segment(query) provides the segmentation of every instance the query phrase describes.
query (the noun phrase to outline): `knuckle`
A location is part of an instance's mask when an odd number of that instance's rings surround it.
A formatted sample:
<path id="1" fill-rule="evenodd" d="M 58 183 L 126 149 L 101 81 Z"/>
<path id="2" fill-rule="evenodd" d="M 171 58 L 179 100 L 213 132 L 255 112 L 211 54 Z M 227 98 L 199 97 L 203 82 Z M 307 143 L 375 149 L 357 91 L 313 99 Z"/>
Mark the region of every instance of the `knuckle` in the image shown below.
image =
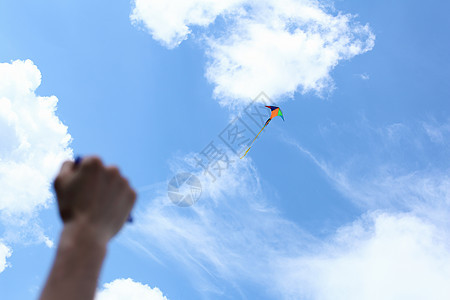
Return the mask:
<path id="1" fill-rule="evenodd" d="M 65 160 L 67 161 L 64 161 L 61 167 L 61 170 L 64 170 L 69 168 L 69 167 L 73 165 L 73 162 L 69 160 Z"/>
<path id="2" fill-rule="evenodd" d="M 121 187 L 125 190 L 129 189 L 129 183 L 127 179 L 123 177 L 120 178 L 120 183 Z"/>
<path id="3" fill-rule="evenodd" d="M 116 177 L 120 176 L 120 171 L 117 167 L 113 166 L 112 167 L 108 167 L 106 170 L 107 174 L 111 177 L 113 178 Z"/>
<path id="4" fill-rule="evenodd" d="M 135 202 L 137 198 L 137 194 L 136 194 L 135 190 L 130 188 L 130 198 L 133 204 Z"/>
<path id="5" fill-rule="evenodd" d="M 95 156 L 91 156 L 93 157 L 90 157 L 83 159 L 82 163 L 81 163 L 83 168 L 84 167 L 90 169 L 98 170 L 103 167 L 103 164 L 100 158 Z"/>
<path id="6" fill-rule="evenodd" d="M 119 182 L 122 186 L 126 187 L 129 186 L 129 183 L 127 178 L 123 176 L 119 173 L 118 176 L 119 174 Z"/>
<path id="7" fill-rule="evenodd" d="M 127 201 L 128 202 L 130 206 L 134 206 L 135 202 L 136 202 L 137 196 L 136 192 L 132 189 L 131 188 L 128 190 L 128 194 Z"/>

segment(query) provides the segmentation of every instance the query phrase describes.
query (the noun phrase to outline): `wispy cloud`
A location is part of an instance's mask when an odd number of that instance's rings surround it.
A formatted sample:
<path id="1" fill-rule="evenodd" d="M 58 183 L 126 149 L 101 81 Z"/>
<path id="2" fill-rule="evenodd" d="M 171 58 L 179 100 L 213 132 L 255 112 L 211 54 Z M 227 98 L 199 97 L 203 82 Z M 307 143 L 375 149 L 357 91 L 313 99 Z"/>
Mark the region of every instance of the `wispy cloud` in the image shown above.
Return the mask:
<path id="1" fill-rule="evenodd" d="M 376 168 L 364 178 L 354 175 L 351 169 L 333 165 L 301 146 L 289 141 L 318 166 L 340 192 L 354 202 L 367 208 L 367 212 L 351 224 L 344 224 L 334 233 L 322 239 L 311 236 L 292 221 L 285 219 L 265 196 L 270 186 L 262 186 L 260 176 L 251 159 L 239 161 L 228 169 L 222 181 L 209 182 L 201 172 L 196 174 L 206 183 L 204 196 L 192 208 L 182 209 L 171 204 L 163 187 L 148 196 L 152 200 L 138 217 L 142 220 L 133 233 L 137 241 L 147 248 L 157 249 L 158 259 L 176 261 L 183 267 L 199 290 L 207 290 L 220 293 L 222 285 L 226 283 L 238 288 L 247 281 L 258 285 L 274 298 L 293 299 L 422 299 L 426 298 L 445 299 L 450 296 L 450 291 L 446 283 L 450 274 L 450 241 L 448 215 L 450 204 L 450 180 L 442 172 L 425 170 L 401 173 L 384 165 Z M 396 125 L 395 135 L 390 134 L 391 125 L 383 129 L 370 128 L 390 145 L 397 145 L 401 135 L 409 132 L 404 124 L 400 128 Z M 173 163 L 173 171 L 189 171 L 189 156 Z"/>
<path id="2" fill-rule="evenodd" d="M 185 1 L 170 1 L 136 0 L 131 18 L 135 23 L 142 24 L 148 29 L 154 38 L 170 48 L 176 47 L 180 43 L 196 28 L 203 28 L 199 32 L 204 43 L 209 61 L 206 73 L 208 80 L 215 85 L 214 93 L 224 106 L 240 103 L 249 103 L 253 97 L 263 90 L 275 99 L 286 96 L 292 96 L 296 91 L 305 92 L 313 91 L 319 94 L 333 89 L 333 81 L 330 75 L 331 70 L 341 61 L 369 51 L 373 48 L 375 38 L 368 25 L 360 25 L 352 15 L 336 12 L 317 1 L 304 0 L 224 1 L 203 0 Z M 215 23 L 216 19 L 221 19 L 220 26 Z"/>
<path id="3" fill-rule="evenodd" d="M 163 294 L 157 287 L 153 288 L 145 284 L 140 283 L 133 280 L 129 278 L 125 279 L 117 279 L 109 283 L 104 284 L 102 289 L 97 292 L 95 299 L 98 300 L 121 300 L 125 299 L 130 300 L 168 300 Z"/>
<path id="4" fill-rule="evenodd" d="M 369 80 L 370 78 L 370 76 L 366 73 L 362 73 L 364 74 L 359 74 L 359 77 L 363 80 Z"/>
<path id="5" fill-rule="evenodd" d="M 319 167 L 340 192 L 355 203 L 369 210 L 366 214 L 352 224 L 341 228 L 329 241 L 325 241 L 315 254 L 304 255 L 280 260 L 280 283 L 288 298 L 341 299 L 421 299 L 425 298 L 438 299 L 447 299 L 450 295 L 450 290 L 445 282 L 450 274 L 450 241 L 448 216 L 450 211 L 450 179 L 448 175 L 448 164 L 437 163 L 432 165 L 430 160 L 426 167 L 421 169 L 416 163 L 409 164 L 407 169 L 404 163 L 394 164 L 383 152 L 368 152 L 362 157 L 343 167 L 326 163 L 291 139 L 285 139 Z M 406 148 L 413 159 L 416 151 L 421 154 L 430 147 L 425 134 L 404 124 L 393 124 L 382 128 L 359 128 L 367 135 L 367 139 L 389 148 L 384 149 L 394 156 L 396 151 L 401 151 L 404 161 L 409 159 L 403 156 Z M 352 167 L 365 165 L 363 177 L 360 170 L 355 172 Z M 409 137 L 412 130 L 417 140 L 411 143 Z M 433 152 L 446 151 L 446 144 Z M 353 153 L 349 152 L 346 157 L 351 161 Z M 379 164 L 380 159 L 377 155 L 383 156 L 383 163 Z M 399 164 L 404 166 L 398 169 Z"/>
<path id="6" fill-rule="evenodd" d="M 38 210 L 47 206 L 53 197 L 50 191 L 51 181 L 59 168 L 62 161 L 73 156 L 70 146 L 71 137 L 68 133 L 67 128 L 55 114 L 58 100 L 55 96 L 45 97 L 38 96 L 34 93 L 41 83 L 41 73 L 31 60 L 22 61 L 18 60 L 10 63 L 0 63 L 0 138 L 1 142 L 0 147 L 0 218 L 5 227 L 4 239 L 12 243 L 21 241 L 25 237 L 46 243 L 50 247 L 53 243 L 45 236 L 37 220 L 33 220 Z"/>
<path id="7" fill-rule="evenodd" d="M 194 172 L 201 180 L 203 187 L 202 198 L 191 208 L 180 208 L 172 204 L 168 198 L 165 190 L 158 189 L 146 197 L 155 197 L 142 213 L 138 213 L 136 218 L 140 220 L 133 228 L 136 241 L 151 249 L 157 245 L 158 250 L 177 261 L 194 275 L 193 282 L 200 290 L 220 291 L 224 280 L 229 284 L 234 282 L 268 280 L 272 257 L 276 253 L 289 253 L 294 249 L 301 249 L 310 243 L 313 238 L 299 228 L 294 223 L 284 219 L 276 209 L 268 203 L 259 181 L 259 175 L 250 160 L 242 160 L 232 164 L 215 182 L 202 172 Z M 190 167 L 190 155 L 186 159 L 177 160 L 172 166 L 175 172 L 193 171 Z"/>
<path id="8" fill-rule="evenodd" d="M 442 124 L 439 124 L 436 120 L 432 120 L 434 121 L 425 122 L 424 121 L 422 125 L 431 141 L 435 143 L 447 143 L 450 133 L 450 122 L 446 122 Z"/>

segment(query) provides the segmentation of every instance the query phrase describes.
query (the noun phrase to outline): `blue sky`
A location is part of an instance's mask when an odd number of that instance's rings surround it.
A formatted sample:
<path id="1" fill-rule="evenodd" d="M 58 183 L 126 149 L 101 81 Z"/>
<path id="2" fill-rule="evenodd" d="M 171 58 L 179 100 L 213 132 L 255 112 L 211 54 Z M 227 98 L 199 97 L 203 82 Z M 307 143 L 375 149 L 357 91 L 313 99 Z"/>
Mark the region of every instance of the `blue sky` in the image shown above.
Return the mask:
<path id="1" fill-rule="evenodd" d="M 448 213 L 450 209 L 449 146 L 450 46 L 447 36 L 449 4 L 439 1 L 425 3 L 417 1 L 377 2 L 337 1 L 325 7 L 309 1 L 230 1 L 219 4 L 213 1 L 160 1 L 76 2 L 15 0 L 0 2 L 0 77 L 5 85 L 0 87 L 0 177 L 5 182 L 0 197 L 0 297 L 7 299 L 34 299 L 38 295 L 53 257 L 61 226 L 49 185 L 61 160 L 77 155 L 99 154 L 107 164 L 117 164 L 139 192 L 134 221 L 111 244 L 99 284 L 99 299 L 121 299 L 123 291 L 137 299 L 162 299 L 157 290 L 170 299 L 449 299 L 448 280 L 450 273 L 450 243 Z M 191 162 L 220 133 L 260 92 L 264 92 L 283 109 L 286 121 L 274 118 L 244 160 L 235 160 L 215 182 Z M 198 202 L 190 208 L 177 207 L 167 198 L 167 184 L 172 177 L 183 170 L 199 176 L 204 190 Z M 37 96 L 57 96 L 56 119 L 46 115 L 36 117 L 37 131 L 23 117 L 36 113 Z M 24 177 L 39 181 L 29 195 L 22 193 Z M 25 150 L 18 146 L 26 140 L 30 146 Z M 13 174 L 11 166 L 21 171 Z"/>

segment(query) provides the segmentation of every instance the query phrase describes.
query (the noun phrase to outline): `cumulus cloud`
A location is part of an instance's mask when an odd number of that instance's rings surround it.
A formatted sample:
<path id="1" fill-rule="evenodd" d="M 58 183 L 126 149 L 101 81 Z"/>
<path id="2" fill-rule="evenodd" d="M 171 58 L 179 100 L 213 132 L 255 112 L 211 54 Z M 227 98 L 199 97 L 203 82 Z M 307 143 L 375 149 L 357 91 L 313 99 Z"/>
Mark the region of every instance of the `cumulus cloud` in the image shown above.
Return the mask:
<path id="1" fill-rule="evenodd" d="M 419 127 L 416 131 L 404 124 L 393 124 L 382 128 L 361 128 L 371 141 L 384 146 L 380 152 L 368 152 L 371 162 L 366 161 L 362 156 L 344 167 L 337 167 L 324 161 L 292 140 L 286 139 L 318 166 L 342 194 L 355 203 L 369 210 L 369 212 L 349 226 L 342 226 L 330 241 L 326 241 L 312 254 L 284 258 L 278 261 L 280 268 L 276 271 L 285 275 L 277 279 L 281 289 L 287 292 L 286 298 L 309 297 L 316 299 L 446 299 L 450 296 L 450 290 L 446 283 L 450 274 L 450 223 L 448 217 L 450 210 L 450 179 L 448 175 L 448 164 L 437 160 L 438 166 L 427 159 L 426 169 L 417 169 L 417 164 L 412 168 L 399 168 L 400 163 L 397 158 L 397 151 L 404 159 L 404 149 L 407 148 L 411 157 L 421 156 L 431 147 L 436 158 L 447 151 L 445 143 L 439 149 L 428 143 L 430 128 L 424 125 L 422 133 Z M 445 132 L 445 126 L 435 125 L 436 132 Z M 366 166 L 363 171 L 364 176 L 360 176 L 362 170 L 354 171 L 361 165 Z M 383 156 L 383 164 L 378 163 L 377 156 Z M 385 157 L 384 151 L 389 151 L 389 158 Z M 352 151 L 347 151 L 348 156 L 353 157 Z M 416 138 L 412 143 L 410 135 Z M 365 145 L 359 145 L 360 150 Z M 390 161 L 394 156 L 395 162 Z"/>
<path id="2" fill-rule="evenodd" d="M 447 282 L 450 275 L 450 251 L 449 246 L 450 238 L 447 231 L 412 215 L 406 214 L 393 215 L 382 213 L 372 213 L 357 221 L 353 225 L 342 227 L 332 241 L 322 246 L 322 250 L 318 253 L 292 258 L 284 258 L 277 261 L 278 267 L 275 272 L 283 275 L 274 277 L 277 287 L 285 293 L 285 297 L 291 299 L 303 298 L 308 299 L 344 299 L 348 300 L 369 299 L 448 299 L 450 295 L 450 287 Z"/>
<path id="3" fill-rule="evenodd" d="M 160 42 L 168 48 L 173 48 L 179 45 L 183 40 L 187 39 L 192 30 L 189 28 L 192 26 L 206 27 L 213 23 L 218 16 L 225 13 L 230 13 L 245 2 L 241 0 L 222 1 L 206 0 L 189 0 L 169 1 L 147 0 L 135 0 L 133 10 L 130 19 L 136 24 L 142 23 L 152 36 L 156 40 Z"/>
<path id="4" fill-rule="evenodd" d="M 135 0 L 131 19 L 136 23 L 142 23 L 151 33 L 154 38 L 171 49 L 187 38 L 193 28 L 202 28 L 206 32 L 202 36 L 209 60 L 206 72 L 207 79 L 215 85 L 214 93 L 224 106 L 239 103 L 249 103 L 262 89 L 274 99 L 286 96 L 292 96 L 295 91 L 307 92 L 313 91 L 319 94 L 333 89 L 333 81 L 330 75 L 331 70 L 341 61 L 369 51 L 373 48 L 375 38 L 368 25 L 362 25 L 355 21 L 352 15 L 334 12 L 318 1 L 308 0 L 221 1 L 205 0 L 177 1 Z M 224 21 L 222 26 L 212 26 L 220 16 Z"/>
<path id="5" fill-rule="evenodd" d="M 0 273 L 3 272 L 8 265 L 7 258 L 11 256 L 12 252 L 12 250 L 0 241 Z"/>
<path id="6" fill-rule="evenodd" d="M 0 208 L 0 221 L 4 226 L 3 239 L 10 244 L 19 243 L 25 244 L 34 243 L 44 243 L 49 247 L 53 247 L 53 241 L 47 237 L 37 216 L 38 210 L 47 207 L 52 198 L 51 189 L 51 182 L 64 159 L 72 158 L 72 150 L 69 146 L 71 139 L 66 127 L 55 114 L 58 100 L 55 96 L 45 97 L 38 96 L 35 92 L 41 83 L 41 73 L 31 60 L 22 61 L 18 60 L 9 63 L 0 63 Z M 8 257 L 12 252 L 6 252 Z"/>
<path id="7" fill-rule="evenodd" d="M 133 280 L 129 278 L 127 279 L 117 279 L 109 283 L 104 284 L 102 289 L 98 291 L 96 295 L 95 300 L 168 300 L 163 294 L 157 287 L 153 288 L 145 284 L 138 282 L 133 281 Z"/>
<path id="8" fill-rule="evenodd" d="M 63 160 L 72 157 L 72 150 L 68 147 L 72 137 L 67 133 L 67 128 L 55 114 L 58 100 L 55 96 L 43 97 L 36 95 L 35 91 L 41 83 L 41 73 L 31 60 L 22 61 L 18 60 L 11 63 L 0 63 L 0 138 L 2 142 L 0 146 L 0 211 L 3 216 L 14 215 L 30 215 L 37 209 L 46 206 L 51 198 L 50 185 L 52 179 Z"/>

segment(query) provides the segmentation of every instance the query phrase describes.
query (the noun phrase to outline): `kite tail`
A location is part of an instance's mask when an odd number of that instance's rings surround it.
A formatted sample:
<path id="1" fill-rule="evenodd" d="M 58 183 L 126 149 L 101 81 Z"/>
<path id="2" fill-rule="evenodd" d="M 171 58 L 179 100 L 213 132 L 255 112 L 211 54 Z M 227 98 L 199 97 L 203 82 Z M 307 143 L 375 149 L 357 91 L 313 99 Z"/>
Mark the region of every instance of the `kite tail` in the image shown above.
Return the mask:
<path id="1" fill-rule="evenodd" d="M 240 159 L 244 158 L 247 154 L 251 148 L 254 142 L 257 138 L 259 135 L 263 130 L 269 123 L 271 119 L 268 119 L 265 124 L 260 131 L 252 141 L 250 144 L 249 148 L 246 151 L 242 157 L 240 157 Z"/>

